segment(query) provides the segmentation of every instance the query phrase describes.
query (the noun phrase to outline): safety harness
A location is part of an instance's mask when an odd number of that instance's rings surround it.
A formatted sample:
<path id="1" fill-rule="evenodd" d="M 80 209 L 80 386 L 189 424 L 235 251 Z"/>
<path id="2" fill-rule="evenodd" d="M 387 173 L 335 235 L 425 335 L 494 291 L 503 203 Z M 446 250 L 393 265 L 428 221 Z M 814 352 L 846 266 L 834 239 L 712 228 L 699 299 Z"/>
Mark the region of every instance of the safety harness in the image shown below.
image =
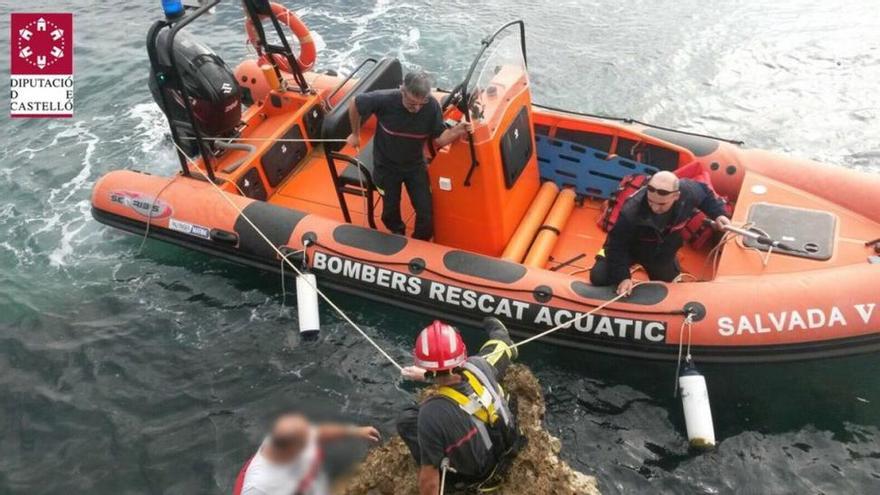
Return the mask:
<path id="1" fill-rule="evenodd" d="M 489 473 L 469 483 L 470 487 L 482 493 L 491 492 L 498 489 L 516 454 L 524 445 L 526 440 L 517 427 L 515 413 L 515 397 L 509 406 L 503 387 L 498 383 L 497 388 L 481 369 L 467 360 L 462 366 L 462 375 L 470 386 L 473 392 L 467 395 L 449 386 L 442 386 L 437 391 L 437 395 L 455 403 L 469 416 L 487 451 L 493 453 L 497 461 L 495 466 Z M 507 354 L 510 359 L 516 355 L 516 349 L 510 349 L 506 343 L 494 339 L 485 343 L 483 348 L 492 347 Z M 446 455 L 442 462 L 444 482 L 446 471 L 457 472 L 449 463 L 448 455 L 453 448 L 447 448 Z M 487 357 L 487 361 L 493 366 L 501 356 L 501 352 L 494 352 Z"/>
<path id="2" fill-rule="evenodd" d="M 474 392 L 467 396 L 451 387 L 445 386 L 439 388 L 438 394 L 456 403 L 464 411 L 468 414 L 477 430 L 487 450 L 491 453 L 494 445 L 487 427 L 496 426 L 497 420 L 502 419 L 504 428 L 515 428 L 510 411 L 502 396 L 504 390 L 499 383 L 497 391 L 492 385 L 490 381 L 478 367 L 469 362 L 464 362 L 462 374 Z"/>

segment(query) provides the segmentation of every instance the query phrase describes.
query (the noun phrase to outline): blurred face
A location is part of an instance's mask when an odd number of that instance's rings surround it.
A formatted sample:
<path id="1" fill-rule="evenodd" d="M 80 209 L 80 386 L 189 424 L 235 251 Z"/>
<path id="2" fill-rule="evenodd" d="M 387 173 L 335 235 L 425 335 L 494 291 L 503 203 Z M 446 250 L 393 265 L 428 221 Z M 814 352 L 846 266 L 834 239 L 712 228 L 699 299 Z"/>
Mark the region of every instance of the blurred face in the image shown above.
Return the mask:
<path id="1" fill-rule="evenodd" d="M 428 101 L 428 97 L 418 97 L 414 95 L 404 88 L 401 88 L 402 99 L 403 105 L 409 112 L 413 113 L 417 113 Z"/>
<path id="2" fill-rule="evenodd" d="M 647 201 L 652 211 L 656 214 L 662 214 L 668 212 L 673 206 L 680 195 L 677 184 L 677 180 L 673 174 L 658 173 L 651 180 L 647 186 Z"/>
<path id="3" fill-rule="evenodd" d="M 310 426 L 307 420 L 303 417 L 299 415 L 285 415 L 277 420 L 272 430 L 270 437 L 270 442 L 274 460 L 281 462 L 286 462 L 294 460 L 301 452 L 305 448 Z"/>

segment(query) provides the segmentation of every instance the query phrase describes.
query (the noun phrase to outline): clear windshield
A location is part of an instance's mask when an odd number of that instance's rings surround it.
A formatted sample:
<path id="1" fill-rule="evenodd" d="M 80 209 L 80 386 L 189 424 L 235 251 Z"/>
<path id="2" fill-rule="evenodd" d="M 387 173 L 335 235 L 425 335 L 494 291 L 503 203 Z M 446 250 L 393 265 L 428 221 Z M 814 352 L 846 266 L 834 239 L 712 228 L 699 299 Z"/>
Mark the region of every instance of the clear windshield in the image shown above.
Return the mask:
<path id="1" fill-rule="evenodd" d="M 506 90 L 504 81 L 510 81 L 511 77 L 498 77 L 502 75 L 522 75 L 527 77 L 526 66 L 523 51 L 520 30 L 514 25 L 499 33 L 492 43 L 480 57 L 466 89 L 468 97 L 468 107 L 471 111 L 471 119 L 482 119 L 482 109 L 485 108 L 486 98 L 498 94 L 503 94 Z"/>

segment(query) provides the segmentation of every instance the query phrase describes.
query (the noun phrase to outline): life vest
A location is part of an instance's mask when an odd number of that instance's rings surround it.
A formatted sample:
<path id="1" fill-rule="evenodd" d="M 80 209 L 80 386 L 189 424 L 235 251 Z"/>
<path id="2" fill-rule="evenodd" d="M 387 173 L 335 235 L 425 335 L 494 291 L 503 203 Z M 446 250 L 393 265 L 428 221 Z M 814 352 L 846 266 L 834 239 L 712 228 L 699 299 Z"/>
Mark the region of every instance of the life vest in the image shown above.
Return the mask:
<path id="1" fill-rule="evenodd" d="M 621 179 L 618 189 L 604 205 L 603 210 L 597 221 L 598 227 L 607 232 L 611 230 L 618 219 L 625 202 L 647 184 L 650 176 L 642 174 L 632 174 Z M 701 248 L 711 240 L 714 234 L 713 228 L 705 223 L 706 215 L 698 209 L 694 209 L 693 214 L 682 224 L 674 226 L 669 230 L 674 231 L 679 231 L 684 241 L 696 248 Z M 701 163 L 695 161 L 678 169 L 674 173 L 680 178 L 685 178 L 706 184 L 714 194 L 709 175 Z M 725 211 L 729 217 L 732 212 L 732 207 L 724 198 L 720 197 L 725 202 Z"/>
<path id="2" fill-rule="evenodd" d="M 627 199 L 636 193 L 648 183 L 649 176 L 644 174 L 631 174 L 622 178 L 617 189 L 608 200 L 604 203 L 603 210 L 597 221 L 598 226 L 604 231 L 609 232 L 616 223 L 620 215 L 623 205 Z"/>

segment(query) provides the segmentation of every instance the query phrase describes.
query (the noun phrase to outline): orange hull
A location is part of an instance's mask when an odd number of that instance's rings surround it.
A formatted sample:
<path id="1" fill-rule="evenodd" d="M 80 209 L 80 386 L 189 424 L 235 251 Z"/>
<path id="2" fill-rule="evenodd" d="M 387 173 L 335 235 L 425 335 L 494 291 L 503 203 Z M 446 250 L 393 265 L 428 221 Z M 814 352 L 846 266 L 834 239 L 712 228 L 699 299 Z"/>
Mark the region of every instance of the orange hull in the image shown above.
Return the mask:
<path id="1" fill-rule="evenodd" d="M 277 247 L 291 252 L 303 249 L 306 237 L 315 241 L 307 249 L 308 264 L 322 285 L 460 323 L 473 324 L 486 315 L 498 316 L 518 335 L 527 336 L 569 321 L 614 297 L 612 289 L 589 286 L 586 274 L 606 235 L 596 225 L 601 201 L 577 194 L 563 181 L 563 191 L 541 186 L 548 157 L 531 130 L 550 142 L 581 143 L 613 162 L 620 153 L 633 153 L 632 160 L 670 170 L 697 160 L 709 170 L 714 188 L 735 203 L 733 222 L 742 225 L 762 210 L 799 216 L 799 212 L 826 212 L 828 243 L 815 246 L 829 255 L 808 257 L 760 252 L 738 240 L 723 245 L 714 270 L 708 250 L 683 249 L 680 258 L 684 271 L 700 281 L 672 284 L 644 284 L 633 295 L 546 338 L 553 343 L 614 354 L 674 360 L 681 344 L 689 344 L 702 361 L 751 362 L 825 357 L 880 350 L 880 263 L 872 262 L 873 248 L 865 243 L 880 236 L 880 176 L 744 149 L 718 140 L 545 109 L 531 104 L 528 80 L 521 74 L 500 70 L 494 79 L 499 95 L 484 102 L 485 118 L 475 125 L 474 142 L 478 163 L 470 184 L 462 185 L 472 165 L 467 142 L 459 141 L 438 152 L 430 165 L 436 232 L 434 242 L 419 241 L 368 228 L 367 203 L 375 198 L 346 199 L 352 223 L 346 223 L 321 143 L 303 143 L 296 163 L 272 169 L 263 160 L 294 125 L 313 135 L 308 120 L 341 79 L 308 73 L 317 94 L 301 95 L 251 87 L 253 95 L 267 95 L 245 113 L 244 139 L 255 139 L 257 156 L 228 174 L 221 171 L 244 156 L 242 151 L 230 151 L 214 167 L 226 193 Z M 158 177 L 130 171 L 112 171 L 93 187 L 93 215 L 102 223 L 143 235 L 149 213 L 152 237 L 267 270 L 279 270 L 280 259 L 212 186 L 199 177 Z M 500 168 L 509 158 L 502 134 L 525 121 L 530 141 L 529 156 L 518 169 Z M 330 101 L 335 104 L 357 85 L 351 80 Z M 369 121 L 362 131 L 362 142 L 368 142 L 375 125 Z M 258 68 L 249 62 L 238 69 L 259 78 Z M 412 213 L 404 197 L 405 222 L 412 228 Z M 688 310 L 696 319 L 690 329 L 682 325 Z M 460 111 L 452 107 L 445 117 L 459 119 Z M 637 149 L 647 149 L 649 154 L 635 156 Z"/>

